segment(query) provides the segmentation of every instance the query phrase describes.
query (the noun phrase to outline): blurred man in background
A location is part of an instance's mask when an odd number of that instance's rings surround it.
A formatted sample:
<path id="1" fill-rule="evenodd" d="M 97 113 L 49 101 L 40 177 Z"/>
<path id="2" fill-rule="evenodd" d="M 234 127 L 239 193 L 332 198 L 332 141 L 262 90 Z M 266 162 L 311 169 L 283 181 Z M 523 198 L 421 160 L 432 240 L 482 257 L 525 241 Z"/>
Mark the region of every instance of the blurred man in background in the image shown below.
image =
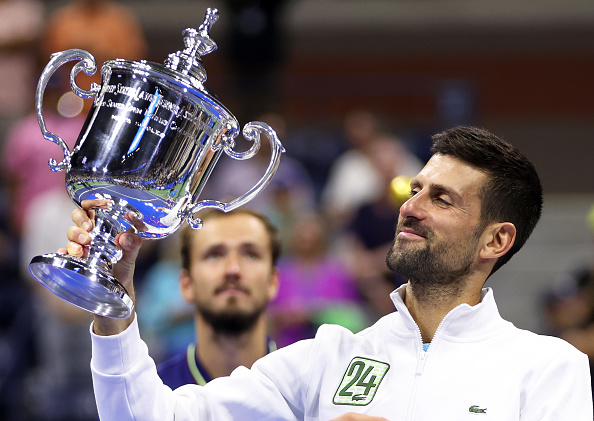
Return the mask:
<path id="1" fill-rule="evenodd" d="M 187 226 L 182 231 L 181 250 L 182 270 L 179 283 L 183 299 L 194 306 L 195 342 L 189 345 L 186 351 L 170 358 L 158 366 L 158 373 L 165 384 L 174 389 L 185 384 L 193 383 L 203 385 L 215 378 L 228 375 L 238 366 L 250 367 L 258 359 L 277 348 L 267 334 L 267 324 L 266 309 L 269 302 L 276 297 L 279 281 L 276 263 L 280 253 L 280 244 L 276 229 L 264 216 L 243 208 L 230 212 L 208 211 L 198 215 L 204 222 L 202 229 L 194 230 Z M 151 311 L 147 308 L 138 311 Z"/>

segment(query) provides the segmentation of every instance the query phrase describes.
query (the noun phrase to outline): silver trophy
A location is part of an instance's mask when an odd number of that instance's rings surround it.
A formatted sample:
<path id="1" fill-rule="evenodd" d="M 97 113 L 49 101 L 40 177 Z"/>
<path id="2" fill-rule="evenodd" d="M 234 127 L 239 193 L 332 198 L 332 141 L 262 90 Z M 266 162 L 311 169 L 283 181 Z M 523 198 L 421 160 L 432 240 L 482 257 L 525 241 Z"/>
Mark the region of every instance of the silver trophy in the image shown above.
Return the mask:
<path id="1" fill-rule="evenodd" d="M 52 171 L 66 170 L 66 187 L 70 198 L 79 206 L 86 199 L 109 199 L 108 209 L 97 208 L 88 260 L 54 252 L 34 257 L 29 266 L 30 273 L 45 287 L 60 297 L 94 314 L 117 318 L 129 317 L 133 309 L 133 303 L 124 287 L 114 278 L 111 268 L 123 255 L 113 240 L 117 234 L 134 227 L 131 219 L 143 225 L 143 229 L 137 231 L 142 238 L 157 239 L 173 234 L 185 220 L 193 229 L 200 229 L 202 222 L 194 215 L 204 208 L 215 208 L 227 212 L 249 202 L 268 184 L 278 167 L 281 154 L 284 150 L 275 132 L 264 122 L 250 122 L 244 126 L 242 134 L 254 144 L 246 152 L 236 152 L 234 140 L 239 132 L 237 119 L 203 86 L 206 74 L 200 57 L 216 49 L 216 45 L 209 35 L 210 28 L 218 18 L 217 9 L 208 9 L 204 23 L 197 29 L 187 29 L 183 32 L 185 49 L 169 56 L 163 65 L 145 61 L 136 62 L 118 59 L 105 62 L 101 68 L 102 84 L 92 84 L 88 91 L 77 86 L 74 77 L 83 70 L 88 76 L 96 72 L 95 58 L 87 51 L 74 49 L 54 54 L 41 75 L 36 92 L 36 106 L 39 124 L 44 138 L 59 145 L 64 153 L 63 162 L 48 161 Z M 70 83 L 73 91 L 82 98 L 94 98 L 93 104 L 72 152 L 59 136 L 47 130 L 42 111 L 43 95 L 49 79 L 61 65 L 78 59 L 70 74 Z M 267 137 L 271 146 L 270 162 L 262 178 L 245 194 L 228 202 L 198 199 L 222 152 L 237 160 L 249 159 L 259 151 L 261 133 Z"/>

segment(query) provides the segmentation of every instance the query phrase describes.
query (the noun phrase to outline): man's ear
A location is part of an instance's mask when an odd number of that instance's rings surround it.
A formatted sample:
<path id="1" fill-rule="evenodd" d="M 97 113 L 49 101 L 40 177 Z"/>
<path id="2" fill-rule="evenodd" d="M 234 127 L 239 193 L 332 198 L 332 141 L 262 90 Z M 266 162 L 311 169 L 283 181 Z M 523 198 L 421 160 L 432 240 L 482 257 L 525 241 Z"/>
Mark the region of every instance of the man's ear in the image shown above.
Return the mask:
<path id="1" fill-rule="evenodd" d="M 497 223 L 489 225 L 485 230 L 484 235 L 486 236 L 484 244 L 479 253 L 479 256 L 484 259 L 492 259 L 501 257 L 509 251 L 515 242 L 516 234 L 516 228 L 511 222 L 504 222 L 502 223 Z"/>
<path id="2" fill-rule="evenodd" d="M 269 301 L 273 300 L 277 297 L 280 285 L 280 278 L 278 269 L 275 266 L 271 274 L 270 281 L 268 289 L 268 293 Z"/>
<path id="3" fill-rule="evenodd" d="M 184 300 L 192 305 L 194 302 L 194 289 L 193 284 L 190 277 L 187 269 L 183 269 L 180 274 L 179 284 L 180 288 L 181 294 Z"/>

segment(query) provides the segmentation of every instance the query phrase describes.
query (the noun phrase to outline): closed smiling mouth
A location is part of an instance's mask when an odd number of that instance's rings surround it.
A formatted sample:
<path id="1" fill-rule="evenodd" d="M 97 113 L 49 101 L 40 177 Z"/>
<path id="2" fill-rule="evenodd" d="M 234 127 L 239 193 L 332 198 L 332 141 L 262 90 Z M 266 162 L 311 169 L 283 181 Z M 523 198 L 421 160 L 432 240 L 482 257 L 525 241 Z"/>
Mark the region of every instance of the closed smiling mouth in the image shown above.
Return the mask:
<path id="1" fill-rule="evenodd" d="M 220 287 L 219 287 L 215 290 L 215 294 L 219 294 L 227 292 L 235 293 L 237 292 L 247 294 L 249 294 L 249 291 L 245 288 L 239 285 L 231 284 L 226 284 Z"/>
<path id="2" fill-rule="evenodd" d="M 410 228 L 404 227 L 402 227 L 399 232 L 398 235 L 405 238 L 426 238 L 425 236 Z"/>

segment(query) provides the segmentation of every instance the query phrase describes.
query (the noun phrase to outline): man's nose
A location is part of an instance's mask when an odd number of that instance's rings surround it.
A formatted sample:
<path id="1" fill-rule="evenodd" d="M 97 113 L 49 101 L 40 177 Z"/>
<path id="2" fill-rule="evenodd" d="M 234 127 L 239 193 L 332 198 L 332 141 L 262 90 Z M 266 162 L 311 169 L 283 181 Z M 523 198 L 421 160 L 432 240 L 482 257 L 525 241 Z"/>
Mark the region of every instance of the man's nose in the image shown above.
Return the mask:
<path id="1" fill-rule="evenodd" d="M 427 197 L 425 192 L 420 191 L 409 198 L 405 203 L 401 205 L 399 213 L 402 218 L 413 217 L 420 220 L 424 219 L 426 215 Z"/>
<path id="2" fill-rule="evenodd" d="M 225 264 L 225 269 L 226 273 L 231 274 L 237 274 L 240 272 L 240 268 L 239 257 L 238 255 L 234 253 L 230 253 L 227 257 Z"/>

